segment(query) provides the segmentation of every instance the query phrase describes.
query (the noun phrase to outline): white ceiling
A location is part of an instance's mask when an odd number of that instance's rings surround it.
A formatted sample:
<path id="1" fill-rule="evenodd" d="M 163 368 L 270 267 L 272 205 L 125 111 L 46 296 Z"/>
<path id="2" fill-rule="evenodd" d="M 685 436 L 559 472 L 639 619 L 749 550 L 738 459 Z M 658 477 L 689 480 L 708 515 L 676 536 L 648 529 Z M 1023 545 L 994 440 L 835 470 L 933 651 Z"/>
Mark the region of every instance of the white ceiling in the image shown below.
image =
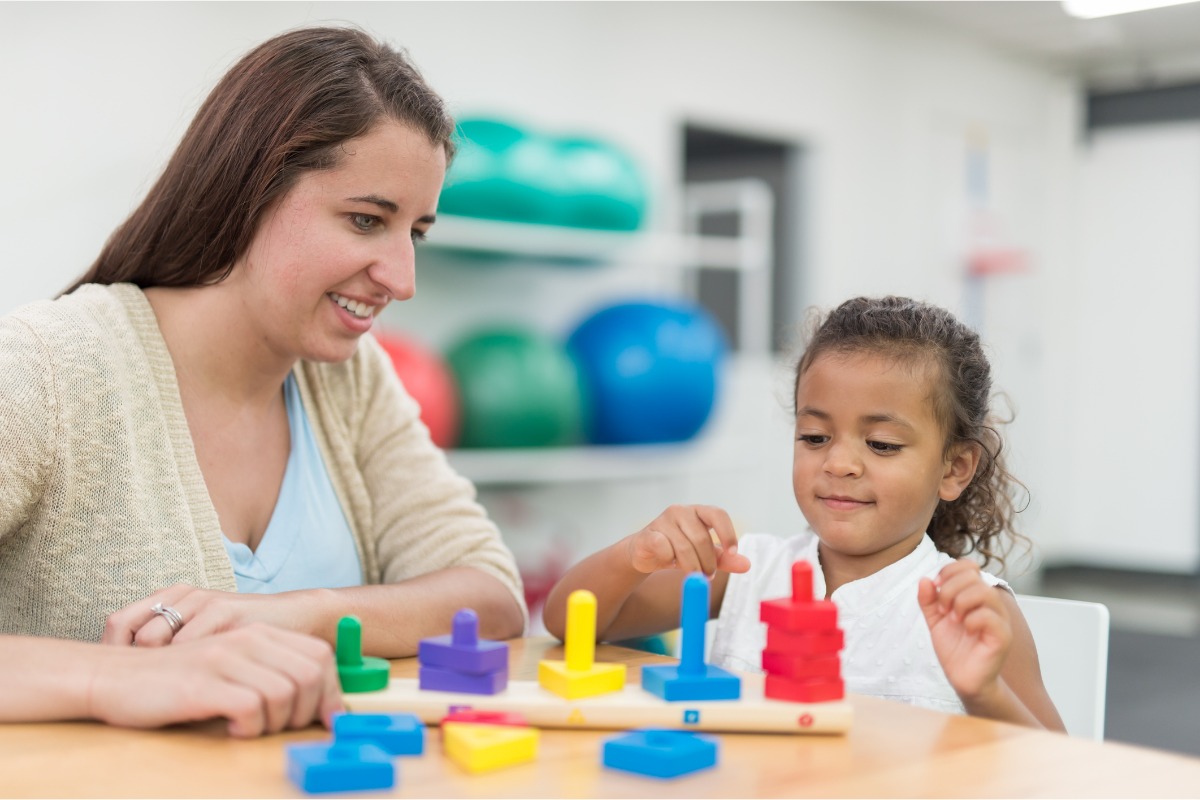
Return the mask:
<path id="1" fill-rule="evenodd" d="M 1042 0 L 997 2 L 963 0 L 936 2 L 873 2 L 868 4 L 884 11 L 970 33 L 1005 48 L 1078 72 L 1090 89 L 1107 90 L 1153 87 L 1200 80 L 1200 1 L 1090 20 L 1075 19 L 1066 14 L 1058 0 Z"/>

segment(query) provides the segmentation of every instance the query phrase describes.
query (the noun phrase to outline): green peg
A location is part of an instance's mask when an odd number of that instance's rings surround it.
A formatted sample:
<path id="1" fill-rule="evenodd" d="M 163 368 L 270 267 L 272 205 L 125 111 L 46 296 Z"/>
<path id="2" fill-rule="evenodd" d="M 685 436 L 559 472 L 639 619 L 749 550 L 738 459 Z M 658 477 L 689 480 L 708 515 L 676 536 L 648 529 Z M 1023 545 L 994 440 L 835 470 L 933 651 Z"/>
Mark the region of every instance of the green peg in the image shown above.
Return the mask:
<path id="1" fill-rule="evenodd" d="M 356 616 L 345 616 L 339 621 L 337 635 L 336 654 L 340 683 L 344 693 L 358 693 L 379 690 L 387 687 L 390 679 L 390 663 L 385 659 L 363 656 L 361 645 L 361 622 Z"/>

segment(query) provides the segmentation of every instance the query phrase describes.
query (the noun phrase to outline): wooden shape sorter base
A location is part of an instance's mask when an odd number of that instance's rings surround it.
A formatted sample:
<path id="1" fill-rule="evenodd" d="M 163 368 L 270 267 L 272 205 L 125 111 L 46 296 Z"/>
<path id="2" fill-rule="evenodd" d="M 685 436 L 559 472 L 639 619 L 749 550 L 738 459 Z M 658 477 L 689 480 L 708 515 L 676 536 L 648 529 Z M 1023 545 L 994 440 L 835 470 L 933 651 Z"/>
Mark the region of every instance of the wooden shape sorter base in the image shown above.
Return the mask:
<path id="1" fill-rule="evenodd" d="M 505 690 L 493 696 L 419 690 L 417 679 L 393 678 L 387 688 L 376 692 L 345 694 L 346 707 L 355 712 L 407 712 L 415 715 L 428 724 L 436 724 L 452 710 L 504 711 L 521 713 L 532 727 L 622 730 L 639 727 L 658 727 L 720 732 L 789 733 L 837 734 L 849 730 L 852 720 L 852 706 L 845 700 L 808 704 L 774 700 L 763 697 L 763 675 L 742 675 L 742 699 L 734 701 L 665 701 L 635 685 L 627 684 L 622 690 L 569 701 L 540 687 L 536 681 L 512 680 Z"/>

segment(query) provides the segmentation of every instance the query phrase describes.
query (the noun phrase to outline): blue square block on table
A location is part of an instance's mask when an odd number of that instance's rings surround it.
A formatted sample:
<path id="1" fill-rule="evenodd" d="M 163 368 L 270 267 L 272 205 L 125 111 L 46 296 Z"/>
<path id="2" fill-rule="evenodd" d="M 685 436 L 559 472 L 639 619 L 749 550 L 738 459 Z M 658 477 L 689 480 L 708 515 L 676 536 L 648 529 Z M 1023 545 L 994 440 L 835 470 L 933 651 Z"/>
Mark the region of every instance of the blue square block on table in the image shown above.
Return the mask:
<path id="1" fill-rule="evenodd" d="M 396 768 L 389 754 L 374 744 L 345 744 L 334 742 L 291 745 L 286 747 L 287 773 L 290 780 L 303 791 L 313 793 L 338 792 L 393 788 L 396 780 Z"/>
<path id="2" fill-rule="evenodd" d="M 704 672 L 697 674 L 679 674 L 679 667 L 675 665 L 653 666 L 643 667 L 641 671 L 641 684 L 643 688 L 667 701 L 721 700 L 740 700 L 741 679 L 727 671 L 715 666 L 704 664 Z"/>
<path id="3" fill-rule="evenodd" d="M 603 746 L 602 763 L 607 767 L 658 778 L 672 778 L 715 766 L 717 761 L 718 749 L 716 739 L 688 732 L 668 729 L 648 728 L 633 731 L 627 734 L 606 740 Z"/>
<path id="4" fill-rule="evenodd" d="M 484 674 L 508 669 L 509 649 L 507 643 L 484 640 L 478 640 L 472 644 L 463 644 L 455 641 L 452 635 L 425 638 L 419 642 L 418 657 L 420 665 L 454 670 L 461 673 Z"/>
<path id="5" fill-rule="evenodd" d="M 507 688 L 508 674 L 507 668 L 498 671 L 479 674 L 460 673 L 454 670 L 436 667 L 422 666 L 419 670 L 419 689 L 425 691 L 439 691 L 478 694 L 497 694 Z"/>
<path id="6" fill-rule="evenodd" d="M 334 716 L 332 730 L 336 743 L 368 743 L 377 745 L 391 755 L 422 755 L 424 748 L 425 726 L 417 716 L 406 713 L 384 714 L 352 713 L 339 713 Z"/>

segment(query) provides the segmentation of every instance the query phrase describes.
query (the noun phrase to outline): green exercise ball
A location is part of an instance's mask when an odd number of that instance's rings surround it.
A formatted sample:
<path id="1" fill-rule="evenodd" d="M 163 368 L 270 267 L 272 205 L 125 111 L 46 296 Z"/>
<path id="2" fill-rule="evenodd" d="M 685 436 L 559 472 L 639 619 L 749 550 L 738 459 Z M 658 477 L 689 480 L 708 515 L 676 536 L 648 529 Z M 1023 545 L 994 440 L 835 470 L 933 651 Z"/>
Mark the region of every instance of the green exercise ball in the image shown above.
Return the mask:
<path id="1" fill-rule="evenodd" d="M 558 140 L 558 168 L 560 200 L 555 209 L 555 221 L 559 224 L 582 228 L 625 231 L 636 230 L 642 225 L 646 204 L 646 188 L 642 175 L 631 157 L 614 145 L 595 139 L 578 137 Z"/>
<path id="2" fill-rule="evenodd" d="M 562 344 L 547 336 L 516 326 L 482 330 L 465 337 L 447 351 L 446 359 L 458 383 L 462 407 L 459 446 L 468 448 L 539 447 L 569 445 L 582 438 L 582 393 L 577 368 Z"/>
<path id="3" fill-rule="evenodd" d="M 515 222 L 542 223 L 553 213 L 557 191 L 551 186 L 557 178 L 557 152 L 553 141 L 503 121 L 479 118 L 463 120 L 456 131 L 457 153 L 449 169 L 439 203 L 441 213 Z"/>

